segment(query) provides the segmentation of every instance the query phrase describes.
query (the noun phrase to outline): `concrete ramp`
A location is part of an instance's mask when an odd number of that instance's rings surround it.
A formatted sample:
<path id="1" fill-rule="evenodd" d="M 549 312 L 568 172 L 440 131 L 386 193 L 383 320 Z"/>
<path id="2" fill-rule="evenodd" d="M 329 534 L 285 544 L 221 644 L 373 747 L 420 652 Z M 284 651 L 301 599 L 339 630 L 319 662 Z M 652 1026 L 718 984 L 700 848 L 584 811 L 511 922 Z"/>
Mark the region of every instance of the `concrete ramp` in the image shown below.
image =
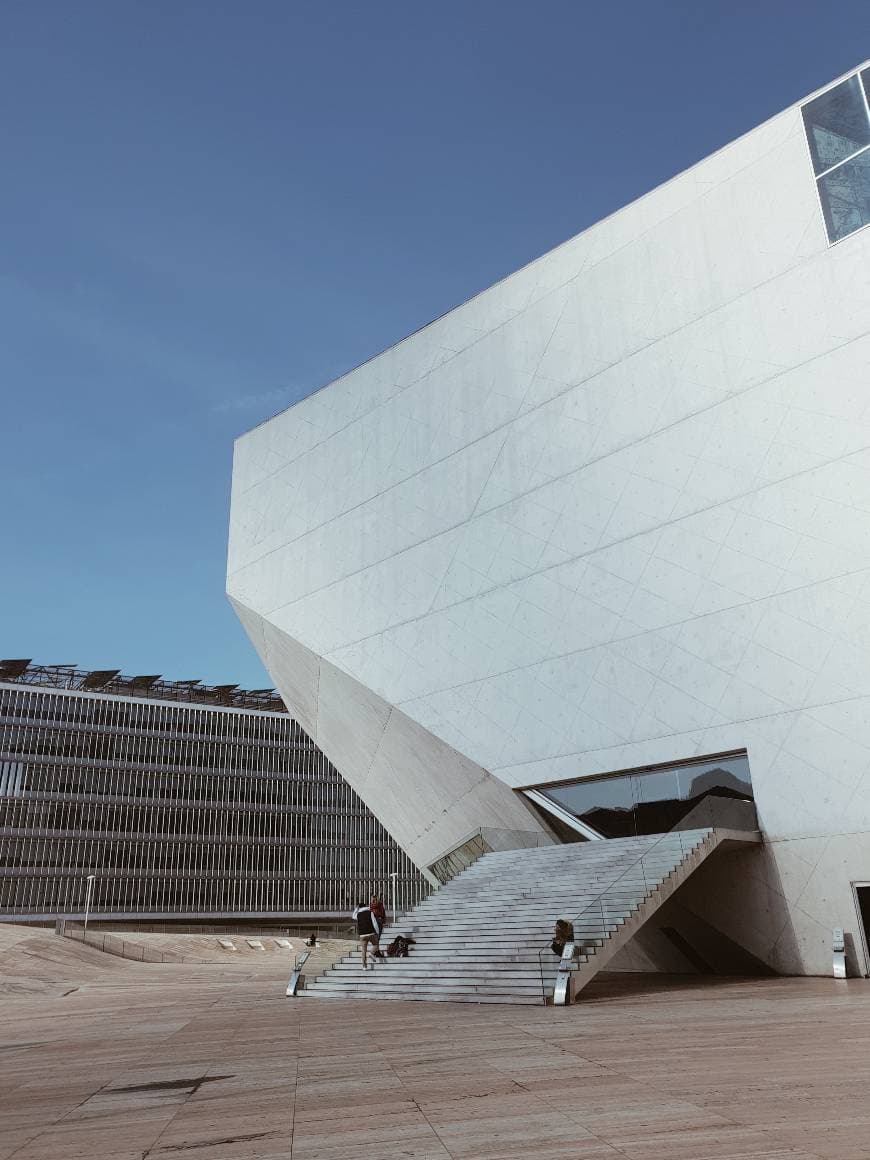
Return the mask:
<path id="1" fill-rule="evenodd" d="M 381 938 L 384 949 L 396 933 L 410 933 L 416 942 L 408 959 L 385 959 L 364 972 L 358 950 L 344 958 L 300 993 L 305 997 L 434 1000 L 480 1003 L 538 1004 L 552 1002 L 559 961 L 549 948 L 554 923 L 559 917 L 573 922 L 577 955 L 571 966 L 571 992 L 581 990 L 638 931 L 656 911 L 705 860 L 724 845 L 758 841 L 758 834 L 709 827 L 657 835 L 489 853 L 433 894 Z"/>

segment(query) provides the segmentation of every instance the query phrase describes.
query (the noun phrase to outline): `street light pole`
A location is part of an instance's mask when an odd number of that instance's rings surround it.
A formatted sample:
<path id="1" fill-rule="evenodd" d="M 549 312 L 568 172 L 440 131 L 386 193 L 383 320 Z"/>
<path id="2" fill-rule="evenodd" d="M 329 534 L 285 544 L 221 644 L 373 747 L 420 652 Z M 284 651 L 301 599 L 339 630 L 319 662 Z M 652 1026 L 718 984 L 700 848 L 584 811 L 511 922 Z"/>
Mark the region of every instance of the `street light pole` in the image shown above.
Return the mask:
<path id="1" fill-rule="evenodd" d="M 390 872 L 391 882 L 392 899 L 393 921 L 394 926 L 397 920 L 396 899 L 397 871 Z"/>
<path id="2" fill-rule="evenodd" d="M 87 877 L 86 903 L 85 907 L 84 936 L 86 937 L 92 894 L 96 876 L 90 873 Z"/>

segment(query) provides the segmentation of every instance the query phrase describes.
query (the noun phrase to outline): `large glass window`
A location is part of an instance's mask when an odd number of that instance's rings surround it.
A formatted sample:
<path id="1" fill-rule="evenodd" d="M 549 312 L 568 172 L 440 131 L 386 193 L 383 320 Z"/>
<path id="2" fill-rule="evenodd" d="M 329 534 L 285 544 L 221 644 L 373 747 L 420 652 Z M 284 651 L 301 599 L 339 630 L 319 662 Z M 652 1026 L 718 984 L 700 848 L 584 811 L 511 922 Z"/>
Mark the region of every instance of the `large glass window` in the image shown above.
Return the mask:
<path id="1" fill-rule="evenodd" d="M 866 150 L 820 177 L 818 183 L 830 241 L 841 240 L 870 222 L 870 150 Z"/>
<path id="2" fill-rule="evenodd" d="M 830 242 L 838 241 L 870 223 L 870 100 L 870 68 L 860 76 L 856 74 L 803 106 L 803 119 Z"/>
<path id="3" fill-rule="evenodd" d="M 699 827 L 710 823 L 702 805 L 710 798 L 729 799 L 735 802 L 751 803 L 753 799 L 748 760 L 744 753 L 686 763 L 664 768 L 638 770 L 614 776 L 595 777 L 556 785 L 536 787 L 539 793 L 573 815 L 587 827 L 606 838 L 662 833 L 692 825 L 695 821 Z M 744 828 L 740 819 L 733 828 Z"/>

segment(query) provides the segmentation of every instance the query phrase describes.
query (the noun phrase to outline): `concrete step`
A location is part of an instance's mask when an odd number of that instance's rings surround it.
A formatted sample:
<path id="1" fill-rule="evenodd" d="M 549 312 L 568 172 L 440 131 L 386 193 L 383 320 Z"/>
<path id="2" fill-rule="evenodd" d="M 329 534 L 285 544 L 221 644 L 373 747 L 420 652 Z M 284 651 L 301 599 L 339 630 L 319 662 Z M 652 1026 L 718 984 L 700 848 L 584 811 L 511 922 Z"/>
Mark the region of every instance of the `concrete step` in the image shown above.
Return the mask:
<path id="1" fill-rule="evenodd" d="M 526 995 L 482 993 L 460 994 L 427 991 L 423 989 L 408 990 L 396 988 L 383 992 L 376 992 L 365 987 L 349 987 L 333 992 L 304 989 L 299 993 L 300 997 L 312 999 L 349 999 L 448 1002 L 487 1004 L 520 1005 L 540 1005 L 543 1001 L 541 990 L 536 997 L 530 993 Z"/>
<path id="2" fill-rule="evenodd" d="M 579 875 L 562 875 L 557 884 L 546 882 L 531 885 L 522 891 L 484 890 L 466 894 L 456 893 L 422 905 L 416 913 L 425 914 L 438 912 L 462 902 L 481 908 L 495 904 L 502 906 L 509 904 L 527 906 L 536 900 L 546 899 L 549 907 L 557 907 L 564 899 L 574 899 L 577 890 L 596 898 L 604 888 L 609 890 L 618 880 L 620 894 L 629 893 L 633 890 L 646 888 L 653 882 L 663 880 L 680 865 L 675 861 L 666 867 L 651 868 L 645 875 L 624 876 L 617 870 L 598 881 Z"/>
<path id="3" fill-rule="evenodd" d="M 545 886 L 539 887 L 539 892 L 520 898 L 505 896 L 489 898 L 477 895 L 467 900 L 456 897 L 438 906 L 433 906 L 415 913 L 417 920 L 430 919 L 457 912 L 459 907 L 465 915 L 485 915 L 496 907 L 500 913 L 511 915 L 531 915 L 540 918 L 545 915 L 561 913 L 565 909 L 574 914 L 585 902 L 591 904 L 599 898 L 603 891 L 608 891 L 609 896 L 617 900 L 626 900 L 643 895 L 666 879 L 669 875 L 661 875 L 644 882 L 626 884 L 611 894 L 609 881 L 598 890 L 582 880 L 569 885 L 568 889 L 553 891 Z M 542 899 L 546 900 L 542 908 Z"/>
<path id="4" fill-rule="evenodd" d="M 482 930 L 479 926 L 459 927 L 439 927 L 433 931 L 419 930 L 411 935 L 419 947 L 429 943 L 450 943 L 454 945 L 491 946 L 503 945 L 509 939 L 520 945 L 527 943 L 540 944 L 542 938 L 548 941 L 552 937 L 553 921 L 537 927 L 500 925 L 496 929 Z M 636 912 L 632 911 L 621 916 L 612 915 L 604 919 L 573 921 L 575 935 L 615 930 Z M 381 948 L 385 950 L 387 944 L 381 939 Z"/>
<path id="5" fill-rule="evenodd" d="M 475 972 L 473 976 L 452 977 L 443 970 L 424 971 L 420 970 L 393 972 L 389 978 L 379 969 L 365 971 L 358 969 L 341 972 L 330 971 L 310 984 L 315 988 L 338 986 L 355 981 L 361 984 L 383 987 L 418 985 L 449 987 L 471 985 L 478 989 L 483 987 L 488 989 L 497 985 L 500 990 L 504 986 L 524 988 L 531 986 L 540 986 L 541 971 L 511 971 Z"/>
<path id="6" fill-rule="evenodd" d="M 388 964 L 401 963 L 414 961 L 425 962 L 437 961 L 457 964 L 466 963 L 473 964 L 495 962 L 502 963 L 527 962 L 537 962 L 541 945 L 520 949 L 506 948 L 495 948 L 491 951 L 476 949 L 454 949 L 448 946 L 433 946 L 423 950 L 413 946 L 407 959 L 387 958 L 377 961 Z M 343 958 L 338 962 L 361 962 L 360 952 L 353 952 L 353 954 Z M 584 940 L 585 945 L 603 944 L 604 939 Z M 552 954 L 547 945 L 546 954 Z"/>
<path id="7" fill-rule="evenodd" d="M 525 993 L 533 989 L 541 990 L 540 972 L 537 976 L 530 975 L 517 979 L 477 976 L 473 979 L 453 979 L 443 976 L 433 976 L 386 979 L 376 977 L 376 973 L 360 972 L 360 976 L 341 979 L 323 976 L 310 985 L 310 989 L 318 991 L 340 990 L 347 986 L 357 986 L 376 991 L 388 991 L 398 986 L 408 989 L 418 986 L 437 993 L 488 993 L 495 989 L 500 993 Z"/>

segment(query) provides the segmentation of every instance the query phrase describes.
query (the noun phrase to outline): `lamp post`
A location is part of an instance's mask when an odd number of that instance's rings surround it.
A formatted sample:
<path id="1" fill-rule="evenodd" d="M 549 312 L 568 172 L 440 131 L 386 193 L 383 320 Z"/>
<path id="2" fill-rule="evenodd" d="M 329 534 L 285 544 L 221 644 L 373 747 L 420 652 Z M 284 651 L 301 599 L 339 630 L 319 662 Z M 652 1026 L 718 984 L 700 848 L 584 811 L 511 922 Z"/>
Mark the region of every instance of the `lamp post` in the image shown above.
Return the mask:
<path id="1" fill-rule="evenodd" d="M 396 899 L 396 891 L 398 871 L 394 871 L 390 873 L 391 881 L 392 901 L 393 919 L 393 923 L 395 926 L 397 920 Z"/>
<path id="2" fill-rule="evenodd" d="M 85 908 L 84 931 L 84 936 L 86 937 L 92 894 L 96 876 L 93 874 L 87 875 L 87 884 Z"/>

